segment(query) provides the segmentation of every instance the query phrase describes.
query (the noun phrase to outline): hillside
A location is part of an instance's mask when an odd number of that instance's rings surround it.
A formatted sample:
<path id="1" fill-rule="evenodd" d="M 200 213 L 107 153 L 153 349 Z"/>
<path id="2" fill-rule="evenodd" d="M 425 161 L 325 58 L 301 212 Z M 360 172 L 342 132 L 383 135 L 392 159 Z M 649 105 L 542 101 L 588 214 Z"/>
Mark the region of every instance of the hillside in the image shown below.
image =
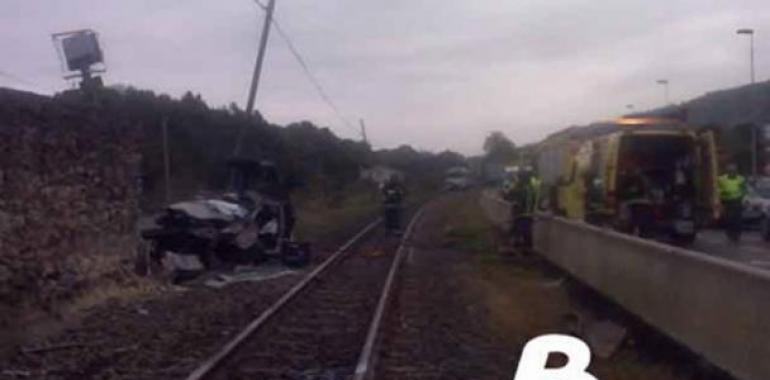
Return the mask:
<path id="1" fill-rule="evenodd" d="M 681 104 L 688 112 L 688 121 L 697 125 L 714 125 L 724 128 L 731 128 L 743 124 L 752 124 L 763 125 L 770 122 L 770 81 L 749 85 L 711 92 Z"/>
<path id="2" fill-rule="evenodd" d="M 627 116 L 645 116 L 668 117 L 683 120 L 696 127 L 705 127 L 712 128 L 719 132 L 718 137 L 722 153 L 722 159 L 737 162 L 742 171 L 749 172 L 751 167 L 751 136 L 753 127 L 759 127 L 770 124 L 770 81 L 710 92 L 675 106 L 659 108 L 649 111 L 626 115 Z M 581 138 L 604 133 L 615 128 L 610 124 L 598 122 L 585 126 L 570 126 L 548 136 L 545 140 L 552 140 L 566 138 Z M 761 168 L 770 162 L 770 155 L 759 153 L 757 166 Z M 770 144 L 760 142 L 760 151 L 770 149 Z"/>

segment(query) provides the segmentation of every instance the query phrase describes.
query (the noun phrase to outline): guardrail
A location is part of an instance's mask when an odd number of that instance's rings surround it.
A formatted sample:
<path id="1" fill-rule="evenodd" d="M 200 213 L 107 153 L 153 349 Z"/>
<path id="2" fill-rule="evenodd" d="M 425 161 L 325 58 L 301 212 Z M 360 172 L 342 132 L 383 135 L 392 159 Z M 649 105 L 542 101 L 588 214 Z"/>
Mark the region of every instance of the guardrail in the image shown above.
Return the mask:
<path id="1" fill-rule="evenodd" d="M 741 379 L 750 380 L 770 380 L 770 273 L 752 267 L 700 253 L 626 235 L 580 222 L 547 215 L 539 215 L 534 229 L 535 249 L 553 263 L 658 329 L 726 371 Z M 508 220 L 502 216 L 507 203 L 485 192 L 481 200 L 482 206 L 494 223 L 504 223 Z"/>

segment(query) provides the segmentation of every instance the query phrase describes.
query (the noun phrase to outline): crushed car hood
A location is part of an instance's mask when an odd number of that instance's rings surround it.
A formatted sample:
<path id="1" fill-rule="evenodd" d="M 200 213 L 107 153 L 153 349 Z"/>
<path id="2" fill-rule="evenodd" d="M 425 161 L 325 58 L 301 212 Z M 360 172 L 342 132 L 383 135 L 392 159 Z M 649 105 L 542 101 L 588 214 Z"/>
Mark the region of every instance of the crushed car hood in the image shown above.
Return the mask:
<path id="1" fill-rule="evenodd" d="M 243 218 L 248 214 L 248 210 L 244 207 L 235 203 L 216 199 L 201 200 L 181 202 L 173 204 L 167 207 L 171 210 L 184 213 L 190 217 L 195 219 L 206 220 L 220 220 L 230 222 Z"/>

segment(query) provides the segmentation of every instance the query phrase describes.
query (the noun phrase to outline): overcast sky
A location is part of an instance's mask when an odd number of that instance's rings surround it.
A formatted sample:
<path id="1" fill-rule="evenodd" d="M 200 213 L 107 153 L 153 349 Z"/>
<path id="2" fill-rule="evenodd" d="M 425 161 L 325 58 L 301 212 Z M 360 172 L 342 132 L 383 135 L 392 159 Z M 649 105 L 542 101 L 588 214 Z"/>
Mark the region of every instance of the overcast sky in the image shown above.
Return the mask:
<path id="1" fill-rule="evenodd" d="M 766 80 L 770 74 L 770 1 L 766 0 L 507 0 L 277 0 L 276 17 L 344 116 L 353 123 L 364 117 L 371 142 L 377 147 L 390 147 L 405 143 L 428 150 L 453 149 L 467 154 L 480 152 L 484 136 L 492 130 L 501 130 L 517 143 L 533 142 L 562 127 L 613 117 L 625 112 L 628 103 L 640 110 L 663 104 L 663 89 L 654 82 L 664 77 L 671 81 L 671 100 L 680 101 L 713 90 L 743 84 L 749 80 L 748 38 L 734 34 L 738 27 L 756 28 L 757 79 Z M 90 27 L 99 33 L 108 66 L 106 84 L 122 83 L 179 96 L 187 90 L 200 93 L 212 107 L 235 102 L 244 107 L 262 23 L 262 10 L 249 0 L 0 0 L 0 85 L 48 93 L 66 88 L 50 33 Z M 330 128 L 341 136 L 358 138 L 357 131 L 344 124 L 317 93 L 277 33 L 270 40 L 257 107 L 271 122 L 282 124 L 305 119 Z"/>

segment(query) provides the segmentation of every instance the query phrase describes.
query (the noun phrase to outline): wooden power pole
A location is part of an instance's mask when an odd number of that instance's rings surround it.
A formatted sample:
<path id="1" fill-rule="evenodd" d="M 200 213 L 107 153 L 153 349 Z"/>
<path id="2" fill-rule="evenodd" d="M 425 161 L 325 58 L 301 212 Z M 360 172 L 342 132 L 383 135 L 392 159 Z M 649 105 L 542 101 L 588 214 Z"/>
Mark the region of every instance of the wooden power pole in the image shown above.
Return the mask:
<path id="1" fill-rule="evenodd" d="M 363 119 L 359 119 L 361 131 L 362 138 L 364 143 L 369 144 L 366 131 L 366 127 Z"/>
<path id="2" fill-rule="evenodd" d="M 253 114 L 255 100 L 261 75 L 262 68 L 265 54 L 275 6 L 275 0 L 269 0 L 268 4 L 266 8 L 265 18 L 262 31 L 257 58 L 252 78 L 252 81 L 246 105 L 246 114 L 250 116 Z M 240 127 L 233 154 L 235 156 L 239 155 L 242 147 L 242 140 L 245 132 L 244 127 Z"/>

